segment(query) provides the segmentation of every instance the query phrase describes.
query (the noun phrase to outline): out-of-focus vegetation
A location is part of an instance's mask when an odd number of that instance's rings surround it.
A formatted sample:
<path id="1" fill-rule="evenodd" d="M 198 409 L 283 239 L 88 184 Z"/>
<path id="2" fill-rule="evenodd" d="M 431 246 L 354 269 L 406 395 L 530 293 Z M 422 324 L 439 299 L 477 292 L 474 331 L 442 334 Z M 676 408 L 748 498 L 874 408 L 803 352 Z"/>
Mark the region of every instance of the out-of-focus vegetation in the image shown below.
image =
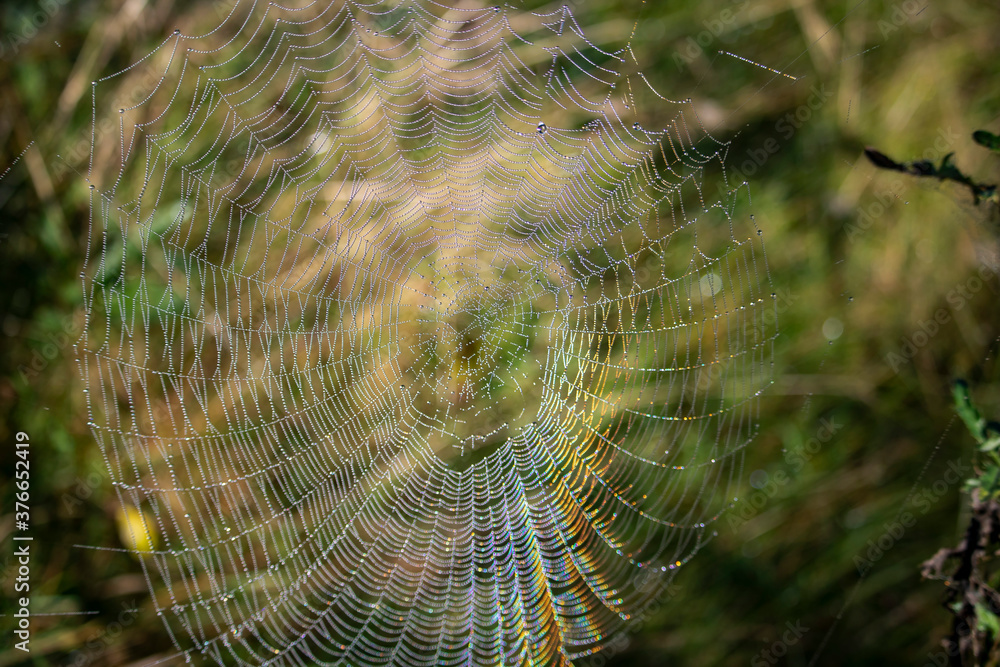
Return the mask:
<path id="1" fill-rule="evenodd" d="M 943 657 L 941 640 L 951 631 L 940 584 L 920 580 L 920 564 L 940 547 L 957 543 L 969 520 L 955 469 L 969 477 L 975 453 L 949 399 L 951 378 L 965 376 L 982 411 L 997 415 L 1000 395 L 996 203 L 974 203 L 966 187 L 877 169 L 863 154 L 869 144 L 898 160 L 940 162 L 950 152 L 957 168 L 985 183 L 998 182 L 995 157 L 972 141 L 973 130 L 1000 131 L 1000 20 L 993 4 L 961 0 L 945 3 L 770 0 L 640 3 L 577 0 L 573 9 L 593 34 L 627 35 L 637 17 L 634 51 L 652 84 L 669 98 L 691 98 L 701 120 L 716 137 L 729 140 L 731 175 L 751 185 L 738 214 L 755 216 L 764 236 L 780 317 L 773 388 L 762 401 L 759 437 L 747 456 L 743 477 L 752 484 L 720 524 L 717 538 L 682 569 L 667 597 L 596 660 L 621 665 L 924 664 Z M 32 664 L 119 665 L 170 652 L 171 644 L 157 621 L 138 562 L 126 553 L 74 548 L 75 544 L 122 547 L 122 523 L 100 454 L 89 434 L 73 347 L 82 326 L 79 274 L 89 209 L 82 172 L 91 141 L 87 82 L 135 62 L 175 27 L 205 26 L 224 17 L 227 4 L 139 0 L 35 3 L 30 0 L 0 8 L 0 172 L 35 141 L 0 183 L 0 263 L 4 277 L 0 297 L 0 475 L 8 480 L 16 431 L 32 434 L 35 612 L 98 611 L 88 616 L 38 616 L 34 621 Z M 6 601 L 12 598 L 13 487 L 4 482 L 0 510 L 0 588 Z M 23 654 L 9 651 L 10 617 L 0 618 L 0 665 L 24 663 Z M 725 51 L 786 73 L 794 80 L 721 52 Z M 900 529 L 904 511 L 914 518 Z"/>

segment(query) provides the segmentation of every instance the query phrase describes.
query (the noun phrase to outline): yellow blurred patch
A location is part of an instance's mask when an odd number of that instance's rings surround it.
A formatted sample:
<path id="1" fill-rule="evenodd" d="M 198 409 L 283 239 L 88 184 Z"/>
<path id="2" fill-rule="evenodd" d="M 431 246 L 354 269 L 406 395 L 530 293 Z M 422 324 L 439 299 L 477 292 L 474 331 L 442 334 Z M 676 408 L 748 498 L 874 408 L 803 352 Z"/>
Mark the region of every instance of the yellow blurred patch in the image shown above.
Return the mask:
<path id="1" fill-rule="evenodd" d="M 116 512 L 116 520 L 119 536 L 122 544 L 136 555 L 155 550 L 158 546 L 159 541 L 155 523 L 149 515 L 134 507 L 119 508 Z"/>

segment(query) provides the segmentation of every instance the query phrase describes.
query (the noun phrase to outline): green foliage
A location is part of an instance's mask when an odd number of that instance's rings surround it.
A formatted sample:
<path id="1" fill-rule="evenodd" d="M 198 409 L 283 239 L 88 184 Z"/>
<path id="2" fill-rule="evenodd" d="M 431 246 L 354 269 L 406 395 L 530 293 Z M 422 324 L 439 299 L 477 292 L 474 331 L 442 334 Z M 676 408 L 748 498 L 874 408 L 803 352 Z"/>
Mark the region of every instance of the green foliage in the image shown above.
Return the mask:
<path id="1" fill-rule="evenodd" d="M 1000 458 L 997 454 L 1000 431 L 995 423 L 986 421 L 972 402 L 968 384 L 962 379 L 953 384 L 954 408 L 976 442 L 978 452 L 985 455 L 985 464 L 976 465 L 976 475 L 966 481 L 964 490 L 969 493 L 968 523 L 962 540 L 953 548 L 942 548 L 922 565 L 922 574 L 926 578 L 942 581 L 947 585 L 944 606 L 953 616 L 951 632 L 942 640 L 953 665 L 997 664 L 999 657 L 997 641 L 1000 636 L 1000 595 L 995 587 L 998 575 L 995 560 L 1000 544 L 1000 507 L 998 489 L 1000 473 Z M 949 564 L 956 561 L 955 569 L 949 569 Z"/>
<path id="2" fill-rule="evenodd" d="M 977 621 L 977 630 L 981 632 L 987 632 L 995 636 L 1000 636 L 1000 618 L 982 603 L 974 605 Z"/>
<path id="3" fill-rule="evenodd" d="M 953 386 L 953 396 L 957 413 L 975 439 L 978 446 L 978 451 L 985 454 L 987 463 L 978 476 L 968 479 L 965 486 L 967 491 L 978 490 L 981 499 L 996 499 L 1000 493 L 1000 433 L 1000 424 L 985 419 L 971 401 L 968 384 L 963 380 L 957 380 Z"/>

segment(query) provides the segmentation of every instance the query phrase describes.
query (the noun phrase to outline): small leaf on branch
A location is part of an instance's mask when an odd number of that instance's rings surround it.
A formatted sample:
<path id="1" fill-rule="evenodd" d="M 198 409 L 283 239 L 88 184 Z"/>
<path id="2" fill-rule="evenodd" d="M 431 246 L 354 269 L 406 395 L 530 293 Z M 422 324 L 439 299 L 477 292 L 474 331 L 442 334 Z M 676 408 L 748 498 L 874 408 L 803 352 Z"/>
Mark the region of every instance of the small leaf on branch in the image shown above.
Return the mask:
<path id="1" fill-rule="evenodd" d="M 956 381 L 953 386 L 953 394 L 956 410 L 963 421 L 978 443 L 983 444 L 984 442 L 983 431 L 985 422 L 978 411 L 972 404 L 968 385 L 965 381 L 960 379 Z"/>
<path id="2" fill-rule="evenodd" d="M 994 134 L 988 131 L 982 130 L 977 130 L 972 136 L 975 142 L 982 146 L 994 151 L 1000 152 L 1000 136 Z"/>
<path id="3" fill-rule="evenodd" d="M 886 169 L 901 171 L 906 171 L 905 166 L 896 162 L 882 153 L 871 147 L 867 147 L 863 150 L 866 156 L 875 166 Z"/>

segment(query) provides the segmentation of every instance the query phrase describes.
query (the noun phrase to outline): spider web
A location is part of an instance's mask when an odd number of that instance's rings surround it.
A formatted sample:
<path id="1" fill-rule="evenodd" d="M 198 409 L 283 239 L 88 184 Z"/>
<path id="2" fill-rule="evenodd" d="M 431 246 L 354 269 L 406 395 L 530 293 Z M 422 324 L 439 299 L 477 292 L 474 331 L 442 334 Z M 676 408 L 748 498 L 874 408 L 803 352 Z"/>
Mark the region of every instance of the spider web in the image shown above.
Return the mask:
<path id="1" fill-rule="evenodd" d="M 774 305 L 761 240 L 752 220 L 736 219 L 736 193 L 723 187 L 714 201 L 703 187 L 705 171 L 722 167 L 726 148 L 688 120 L 686 105 L 655 94 L 635 67 L 627 41 L 612 49 L 589 40 L 567 7 L 536 14 L 510 8 L 406 2 L 397 6 L 318 2 L 295 7 L 239 2 L 219 27 L 199 37 L 176 31 L 144 60 L 93 83 L 93 145 L 90 158 L 91 222 L 83 285 L 89 322 L 78 352 L 91 424 L 123 507 L 134 515 L 132 540 L 163 622 L 182 657 L 221 664 L 476 665 L 562 664 L 593 652 L 652 600 L 705 541 L 736 490 L 760 392 L 769 384 Z M 639 111 L 639 98 L 655 100 L 655 111 Z M 134 104 L 118 107 L 123 89 Z"/>

